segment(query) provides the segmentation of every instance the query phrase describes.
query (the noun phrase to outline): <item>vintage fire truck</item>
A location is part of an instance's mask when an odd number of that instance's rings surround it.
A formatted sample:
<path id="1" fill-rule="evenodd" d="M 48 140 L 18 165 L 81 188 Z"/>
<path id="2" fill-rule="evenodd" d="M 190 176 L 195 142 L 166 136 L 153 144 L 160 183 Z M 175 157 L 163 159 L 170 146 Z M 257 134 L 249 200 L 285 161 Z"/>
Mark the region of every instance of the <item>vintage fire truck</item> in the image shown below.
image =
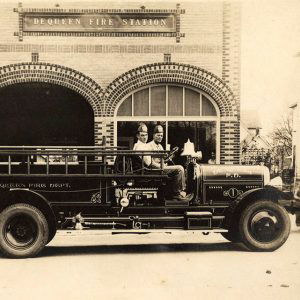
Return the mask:
<path id="1" fill-rule="evenodd" d="M 53 238 L 58 230 L 90 230 L 94 229 L 108 231 L 112 233 L 140 233 L 185 231 L 204 232 L 217 232 L 230 241 L 243 243 L 252 251 L 272 251 L 284 244 L 290 234 L 290 221 L 288 212 L 294 212 L 296 203 L 279 190 L 269 185 L 270 178 L 268 169 L 263 166 L 217 165 L 199 164 L 196 157 L 189 155 L 186 160 L 187 193 L 192 195 L 190 201 L 177 201 L 168 196 L 173 179 L 163 173 L 163 163 L 161 169 L 152 169 L 144 165 L 143 160 L 144 155 L 165 158 L 175 153 L 163 151 L 147 152 L 127 150 L 111 147 L 39 147 L 0 147 L 0 251 L 7 257 L 22 258 L 36 256 Z"/>

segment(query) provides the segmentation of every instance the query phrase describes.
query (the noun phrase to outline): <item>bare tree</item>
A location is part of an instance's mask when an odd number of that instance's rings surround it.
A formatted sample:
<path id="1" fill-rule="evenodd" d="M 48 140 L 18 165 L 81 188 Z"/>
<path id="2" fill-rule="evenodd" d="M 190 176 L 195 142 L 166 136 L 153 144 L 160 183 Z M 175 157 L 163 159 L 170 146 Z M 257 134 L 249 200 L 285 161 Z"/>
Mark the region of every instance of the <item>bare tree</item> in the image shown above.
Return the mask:
<path id="1" fill-rule="evenodd" d="M 277 123 L 274 129 L 269 136 L 271 142 L 272 148 L 272 163 L 278 166 L 280 170 L 286 167 L 290 167 L 286 165 L 292 161 L 286 157 L 291 157 L 292 153 L 292 137 L 293 133 L 292 116 L 289 114 L 283 116 Z"/>

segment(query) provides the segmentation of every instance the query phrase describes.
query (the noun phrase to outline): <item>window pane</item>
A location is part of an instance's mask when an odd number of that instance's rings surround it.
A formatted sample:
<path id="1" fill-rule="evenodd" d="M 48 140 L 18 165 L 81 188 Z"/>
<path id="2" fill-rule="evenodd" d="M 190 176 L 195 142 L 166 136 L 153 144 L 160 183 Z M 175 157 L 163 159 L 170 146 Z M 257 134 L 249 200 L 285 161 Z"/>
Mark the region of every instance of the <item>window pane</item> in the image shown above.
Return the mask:
<path id="1" fill-rule="evenodd" d="M 205 116 L 216 116 L 217 114 L 215 108 L 209 99 L 207 99 L 203 94 L 202 97 L 202 115 Z"/>
<path id="2" fill-rule="evenodd" d="M 195 151 L 202 151 L 202 157 L 201 162 L 207 163 L 210 158 L 212 157 L 212 153 L 216 153 L 216 121 L 201 121 L 197 122 L 193 121 L 168 121 L 168 142 L 172 148 L 177 145 L 180 149 L 184 149 L 184 142 L 185 144 L 189 138 L 192 143 L 194 143 Z M 184 164 L 185 158 L 179 155 L 178 154 L 173 162 Z"/>
<path id="3" fill-rule="evenodd" d="M 171 116 L 182 116 L 183 114 L 183 88 L 181 87 L 173 86 L 169 86 L 168 89 L 168 115 Z"/>
<path id="4" fill-rule="evenodd" d="M 151 87 L 151 115 L 154 116 L 165 116 L 166 114 L 166 86 L 157 86 L 155 87 Z"/>
<path id="5" fill-rule="evenodd" d="M 188 116 L 199 116 L 200 114 L 200 95 L 199 93 L 187 88 L 185 90 L 185 115 Z"/>
<path id="6" fill-rule="evenodd" d="M 118 110 L 118 111 L 117 115 L 120 116 L 132 116 L 132 96 L 129 96 L 128 98 L 124 100 L 122 104 L 120 106 Z"/>
<path id="7" fill-rule="evenodd" d="M 134 116 L 148 116 L 149 114 L 149 88 L 142 90 L 135 93 L 134 96 Z"/>

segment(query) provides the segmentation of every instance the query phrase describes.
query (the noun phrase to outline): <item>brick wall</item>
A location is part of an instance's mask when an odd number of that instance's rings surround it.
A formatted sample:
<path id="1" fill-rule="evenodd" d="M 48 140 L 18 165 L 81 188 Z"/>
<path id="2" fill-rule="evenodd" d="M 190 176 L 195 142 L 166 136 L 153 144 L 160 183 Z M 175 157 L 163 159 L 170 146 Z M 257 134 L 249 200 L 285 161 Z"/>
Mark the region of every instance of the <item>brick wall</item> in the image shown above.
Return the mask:
<path id="1" fill-rule="evenodd" d="M 205 69 L 220 77 L 222 73 L 222 9 L 222 3 L 217 2 L 211 3 L 192 3 L 188 2 L 180 5 L 186 11 L 181 16 L 181 32 L 186 34 L 177 44 L 175 38 L 155 37 L 80 37 L 40 36 L 24 36 L 22 42 L 18 42 L 18 37 L 13 34 L 18 31 L 18 13 L 12 10 L 18 6 L 15 2 L 1 4 L 2 17 L 0 25 L 3 33 L 0 38 L 0 55 L 2 64 L 20 63 L 31 59 L 31 52 L 40 52 L 40 61 L 50 63 L 62 65 L 79 71 L 94 79 L 100 86 L 104 88 L 117 77 L 129 70 L 145 64 L 149 64 L 163 61 L 163 53 L 172 53 L 172 60 L 184 64 L 191 64 Z M 139 2 L 102 2 L 85 4 L 84 7 L 81 3 L 68 1 L 60 5 L 61 9 L 103 8 L 122 9 L 137 8 L 141 6 Z M 55 8 L 56 2 L 29 2 L 23 2 L 22 8 Z M 146 3 L 146 8 L 175 9 L 177 2 L 158 2 Z"/>
<path id="2" fill-rule="evenodd" d="M 103 117 L 96 117 L 95 120 L 95 144 L 98 145 L 114 146 L 114 120 L 113 118 Z M 103 140 L 103 137 L 105 137 L 105 140 Z"/>
<path id="3" fill-rule="evenodd" d="M 19 14 L 13 10 L 18 7 L 17 3 L 7 2 L 0 4 L 2 15 L 0 22 L 2 33 L 0 37 L 0 53 L 1 69 L 0 86 L 15 83 L 21 81 L 39 80 L 63 85 L 75 90 L 84 96 L 93 108 L 95 117 L 95 144 L 101 144 L 104 135 L 108 145 L 113 145 L 114 137 L 114 107 L 135 87 L 156 82 L 174 82 L 190 85 L 202 89 L 211 95 L 218 103 L 221 113 L 221 128 L 220 155 L 222 163 L 237 163 L 239 159 L 239 138 L 240 52 L 240 39 L 239 35 L 240 17 L 239 5 L 231 2 L 211 1 L 188 2 L 181 2 L 180 8 L 186 10 L 180 17 L 180 32 L 185 34 L 178 43 L 174 37 L 103 37 L 47 36 L 24 36 L 22 42 L 13 34 L 19 31 Z M 94 2 L 79 2 L 65 1 L 60 3 L 60 9 L 107 8 L 116 9 L 139 9 L 142 2 L 122 2 L 118 1 Z M 29 8 L 54 9 L 57 1 L 42 1 L 38 2 L 24 1 L 21 7 Z M 146 9 L 176 9 L 177 2 L 167 1 L 145 3 Z M 147 81 L 139 77 L 136 84 L 129 80 L 137 70 L 143 70 L 144 79 L 151 74 Z M 32 52 L 39 53 L 39 64 L 30 64 Z M 163 64 L 164 53 L 170 53 L 172 63 L 168 65 Z M 151 70 L 146 70 L 149 65 L 156 66 Z M 17 67 L 4 67 L 7 65 L 14 65 Z"/>

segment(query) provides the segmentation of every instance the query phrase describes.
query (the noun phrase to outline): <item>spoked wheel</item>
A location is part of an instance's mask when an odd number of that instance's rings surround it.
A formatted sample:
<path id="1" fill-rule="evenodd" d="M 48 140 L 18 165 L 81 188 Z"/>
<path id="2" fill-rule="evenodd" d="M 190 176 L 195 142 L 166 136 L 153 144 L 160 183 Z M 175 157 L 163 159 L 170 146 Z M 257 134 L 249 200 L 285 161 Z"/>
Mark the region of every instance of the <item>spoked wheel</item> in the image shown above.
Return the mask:
<path id="1" fill-rule="evenodd" d="M 288 214 L 285 209 L 276 203 L 269 201 L 258 201 L 249 205 L 242 213 L 239 225 L 239 230 L 242 242 L 250 249 L 256 251 L 274 251 L 284 244 L 288 237 L 290 232 L 290 220 Z"/>
<path id="2" fill-rule="evenodd" d="M 27 204 L 16 204 L 6 208 L 0 215 L 0 248 L 4 255 L 9 257 L 22 258 L 35 256 L 42 250 L 48 241 L 49 233 L 48 224 L 43 214 L 36 208 Z"/>

